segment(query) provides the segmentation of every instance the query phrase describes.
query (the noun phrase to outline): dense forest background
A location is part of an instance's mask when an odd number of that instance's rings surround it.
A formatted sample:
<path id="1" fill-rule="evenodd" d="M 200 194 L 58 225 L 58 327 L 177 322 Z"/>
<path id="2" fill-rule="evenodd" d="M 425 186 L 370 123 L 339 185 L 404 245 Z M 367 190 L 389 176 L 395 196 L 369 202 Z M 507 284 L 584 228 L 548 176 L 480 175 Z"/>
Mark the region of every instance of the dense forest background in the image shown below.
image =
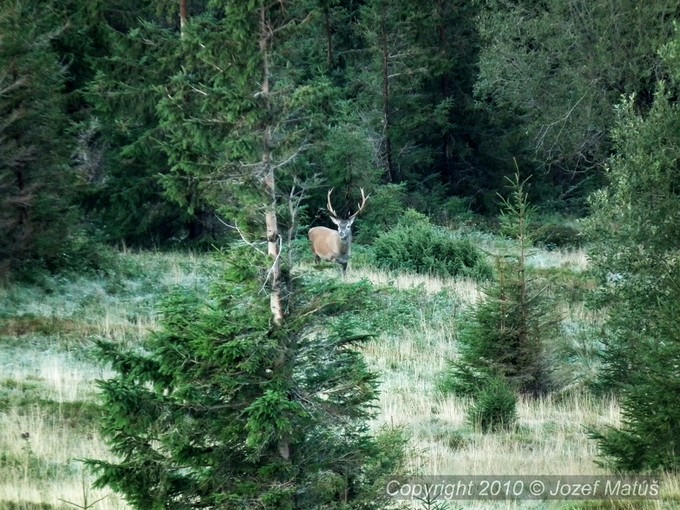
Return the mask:
<path id="1" fill-rule="evenodd" d="M 675 481 L 680 468 L 680 2 L 635 0 L 14 0 L 0 5 L 0 504 L 27 499 L 13 487 L 51 483 L 51 496 L 31 498 L 73 504 L 61 494 L 64 479 L 77 480 L 85 493 L 85 471 L 66 469 L 80 444 L 92 440 L 111 448 L 106 454 L 82 453 L 96 474 L 95 488 L 109 487 L 138 509 L 182 501 L 185 509 L 240 502 L 239 508 L 386 508 L 381 479 L 403 468 L 410 439 L 392 426 L 392 408 L 432 455 L 429 468 L 464 451 L 481 452 L 490 471 L 512 456 L 533 457 L 535 473 L 567 468 L 590 474 L 593 463 L 615 472 L 656 472 Z M 362 211 L 354 228 L 353 265 L 343 277 L 312 265 L 305 233 L 312 224 L 331 226 L 327 213 L 334 207 L 335 224 Z M 58 457 L 35 441 L 34 425 L 20 421 L 38 408 L 54 434 L 43 436 L 42 445 L 62 445 L 61 433 L 79 425 Z M 42 399 L 41 392 L 61 380 L 83 394 Z M 98 371 L 103 360 L 117 375 L 106 381 Z M 664 497 L 677 501 L 677 480 Z M 34 372 L 34 365 L 49 364 L 49 375 Z M 482 435 L 501 439 L 479 448 Z M 377 434 L 375 403 L 382 400 Z"/>
<path id="2" fill-rule="evenodd" d="M 544 211 L 580 216 L 588 214 L 587 196 L 607 182 L 605 167 L 615 151 L 616 107 L 630 97 L 630 107 L 640 115 L 650 110 L 659 83 L 673 76 L 662 53 L 676 37 L 674 27 L 680 8 L 674 1 L 651 2 L 595 0 L 506 1 L 296 0 L 269 10 L 267 41 L 263 41 L 255 12 L 258 2 L 89 0 L 47 1 L 20 0 L 4 6 L 0 18 L 2 41 L 0 48 L 0 221 L 4 239 L 0 252 L 4 275 L 32 261 L 51 268 L 98 263 L 93 241 L 140 247 L 207 241 L 234 234 L 218 218 L 245 229 L 259 213 L 255 169 L 265 143 L 277 168 L 281 197 L 304 188 L 306 197 L 301 224 L 320 223 L 328 186 L 340 190 L 339 203 L 353 203 L 361 186 L 369 190 L 378 204 L 363 222 L 366 232 L 389 226 L 394 208 L 411 207 L 445 223 L 467 212 L 497 213 L 497 194 L 518 165 L 523 177 L 531 175 L 530 200 Z M 262 92 L 263 69 L 268 73 L 266 94 Z M 280 219 L 290 225 L 285 202 Z"/>

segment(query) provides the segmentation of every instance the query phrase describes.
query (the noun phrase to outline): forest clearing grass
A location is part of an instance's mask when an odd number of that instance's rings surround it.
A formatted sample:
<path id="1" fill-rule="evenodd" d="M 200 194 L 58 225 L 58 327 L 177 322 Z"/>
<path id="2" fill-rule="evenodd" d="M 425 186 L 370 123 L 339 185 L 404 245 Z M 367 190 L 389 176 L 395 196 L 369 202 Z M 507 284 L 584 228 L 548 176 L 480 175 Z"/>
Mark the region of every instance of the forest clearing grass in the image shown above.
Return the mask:
<path id="1" fill-rule="evenodd" d="M 446 475 L 453 474 L 527 474 L 594 474 L 602 472 L 594 464 L 596 453 L 595 443 L 587 438 L 583 425 L 618 425 L 620 411 L 615 401 L 591 397 L 584 393 L 571 393 L 532 400 L 521 399 L 519 405 L 519 425 L 507 433 L 481 434 L 466 423 L 465 411 L 468 403 L 465 399 L 441 394 L 438 390 L 436 376 L 446 368 L 446 360 L 456 355 L 452 332 L 448 327 L 436 330 L 425 326 L 419 330 L 407 331 L 399 337 L 380 337 L 371 342 L 363 351 L 382 376 L 382 390 L 379 416 L 376 425 L 403 426 L 411 435 L 415 451 L 424 451 L 422 471 L 428 474 Z"/>
<path id="2" fill-rule="evenodd" d="M 110 459 L 111 455 L 99 434 L 96 380 L 109 377 L 112 373 L 94 357 L 92 348 L 96 338 L 106 338 L 131 346 L 157 328 L 157 300 L 174 285 L 204 289 L 218 266 L 213 257 L 204 255 L 163 253 L 128 253 L 121 254 L 120 267 L 116 274 L 88 277 L 58 278 L 44 277 L 35 283 L 0 288 L 0 510 L 66 508 L 84 504 L 86 496 L 90 503 L 104 497 L 94 508 L 105 510 L 127 508 L 122 499 L 109 491 L 91 490 L 93 475 L 83 468 L 82 458 Z"/>
<path id="3" fill-rule="evenodd" d="M 127 508 L 122 499 L 108 490 L 91 490 L 93 476 L 83 468 L 81 458 L 112 458 L 97 429 L 96 381 L 111 374 L 93 355 L 93 340 L 105 337 L 130 346 L 157 328 L 157 301 L 175 285 L 205 291 L 221 267 L 217 259 L 208 255 L 153 253 L 125 253 L 121 255 L 123 272 L 100 277 L 46 280 L 39 284 L 0 288 L 0 509 L 62 509 L 84 504 L 84 489 L 90 502 L 106 497 L 92 508 L 111 510 Z M 378 288 L 389 288 L 396 292 L 381 295 L 386 307 L 370 313 L 388 315 L 386 329 L 362 348 L 370 366 L 378 372 L 382 381 L 379 411 L 373 426 L 402 426 L 410 436 L 414 464 L 425 474 L 594 474 L 604 472 L 595 465 L 596 445 L 586 436 L 584 425 L 618 425 L 621 416 L 616 402 L 576 390 L 535 400 L 520 399 L 518 426 L 507 432 L 482 435 L 465 421 L 466 400 L 440 393 L 437 378 L 446 367 L 446 360 L 456 355 L 455 336 L 465 309 L 483 296 L 481 286 L 472 280 L 436 278 L 404 274 L 393 275 L 363 266 L 349 273 L 348 280 L 368 279 Z M 582 341 L 582 364 L 564 369 L 563 377 L 579 379 L 588 369 L 590 328 L 597 328 L 600 319 L 571 294 L 558 305 L 569 327 L 567 335 L 577 351 Z M 584 251 L 535 253 L 536 270 L 557 272 L 561 275 L 551 292 L 577 279 L 587 264 Z M 663 486 L 671 498 L 648 508 L 665 508 L 680 497 L 678 478 L 669 478 Z M 485 508 L 484 503 L 461 501 L 449 508 Z M 320 270 L 330 277 L 340 277 L 336 268 L 329 265 Z M 536 507 L 536 503 L 518 502 L 507 507 Z M 295 271 L 312 271 L 311 266 L 303 265 Z M 566 507 L 562 501 L 548 506 Z"/>

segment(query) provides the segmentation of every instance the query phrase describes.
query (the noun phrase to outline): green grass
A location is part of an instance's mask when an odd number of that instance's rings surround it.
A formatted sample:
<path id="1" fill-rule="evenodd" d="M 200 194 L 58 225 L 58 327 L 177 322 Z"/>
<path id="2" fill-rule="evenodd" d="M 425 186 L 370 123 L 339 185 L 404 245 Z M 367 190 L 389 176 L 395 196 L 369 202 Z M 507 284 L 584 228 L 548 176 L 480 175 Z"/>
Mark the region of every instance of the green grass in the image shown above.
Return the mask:
<path id="1" fill-rule="evenodd" d="M 97 276 L 68 278 L 37 275 L 30 284 L 0 288 L 0 462 L 0 508 L 74 508 L 60 500 L 83 504 L 83 490 L 91 494 L 90 501 L 106 496 L 95 508 L 102 509 L 126 508 L 121 498 L 106 491 L 90 491 L 91 476 L 85 472 L 79 458 L 111 458 L 98 432 L 98 418 L 102 411 L 96 401 L 96 380 L 108 377 L 111 372 L 99 363 L 93 348 L 95 339 L 108 338 L 129 345 L 134 345 L 156 328 L 158 301 L 174 286 L 206 289 L 219 266 L 218 258 L 205 255 L 158 253 L 125 253 L 120 255 L 116 269 Z"/>
<path id="2" fill-rule="evenodd" d="M 43 503 L 19 502 L 11 501 L 0 501 L 0 510 L 62 510 L 68 508 L 72 508 L 65 505 L 54 506 L 54 505 Z"/>
<path id="3" fill-rule="evenodd" d="M 410 435 L 415 465 L 426 474 L 590 474 L 602 472 L 595 464 L 597 446 L 586 436 L 584 426 L 618 425 L 621 416 L 616 401 L 589 393 L 589 383 L 598 374 L 597 333 L 601 319 L 588 310 L 583 301 L 593 283 L 588 280 L 586 250 L 535 250 L 529 261 L 533 275 L 545 282 L 547 293 L 554 297 L 563 319 L 560 338 L 550 348 L 560 392 L 537 400 L 520 399 L 517 406 L 518 422 L 509 430 L 483 435 L 466 421 L 468 400 L 443 394 L 436 384 L 449 359 L 456 356 L 456 334 L 470 306 L 484 297 L 479 283 L 467 278 L 447 278 L 379 271 L 371 266 L 370 248 L 364 249 L 348 273 L 347 280 L 368 279 L 377 291 L 373 302 L 358 318 L 377 336 L 362 349 L 369 364 L 380 376 L 383 385 L 374 426 L 403 426 Z M 110 376 L 109 368 L 100 365 L 92 347 L 97 338 L 107 338 L 133 347 L 158 326 L 157 303 L 174 285 L 205 291 L 221 269 L 217 256 L 164 253 L 122 253 L 115 271 L 91 277 L 54 278 L 42 277 L 30 284 L 0 288 L 0 493 L 0 509 L 73 509 L 63 501 L 84 505 L 84 490 L 89 502 L 104 497 L 93 509 L 116 510 L 127 508 L 121 498 L 109 490 L 91 490 L 92 476 L 83 467 L 80 458 L 112 458 L 99 434 L 95 380 Z M 478 232 L 470 238 L 479 247 L 490 253 L 513 246 L 511 241 Z M 654 509 L 677 503 L 680 497 L 678 477 L 668 476 L 664 503 L 649 503 Z M 338 268 L 328 264 L 314 270 L 308 259 L 293 270 L 299 273 L 315 271 L 319 277 L 340 278 Z M 557 502 L 550 508 L 634 508 L 624 506 L 568 505 Z M 477 502 L 458 502 L 454 508 L 502 508 Z M 519 502 L 515 508 L 533 507 Z"/>

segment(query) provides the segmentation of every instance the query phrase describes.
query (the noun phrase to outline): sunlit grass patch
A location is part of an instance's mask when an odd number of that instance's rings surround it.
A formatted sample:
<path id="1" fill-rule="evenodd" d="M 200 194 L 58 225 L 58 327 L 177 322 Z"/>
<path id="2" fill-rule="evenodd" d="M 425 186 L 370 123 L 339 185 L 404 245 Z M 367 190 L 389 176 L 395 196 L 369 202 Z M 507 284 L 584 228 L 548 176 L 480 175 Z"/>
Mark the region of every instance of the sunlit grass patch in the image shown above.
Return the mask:
<path id="1" fill-rule="evenodd" d="M 585 248 L 580 248 L 576 249 L 563 249 L 550 251 L 542 250 L 534 250 L 530 255 L 528 259 L 528 266 L 541 269 L 550 269 L 554 268 L 567 269 L 577 272 L 585 272 L 589 267 L 589 261 Z"/>
<path id="2" fill-rule="evenodd" d="M 361 347 L 368 364 L 377 372 L 382 382 L 374 426 L 401 426 L 410 434 L 414 461 L 424 474 L 592 474 L 602 472 L 594 462 L 597 456 L 596 444 L 587 437 L 585 426 L 619 425 L 621 412 L 615 400 L 589 395 L 585 382 L 597 376 L 597 334 L 603 319 L 585 305 L 587 258 L 584 250 L 538 250 L 530 262 L 534 275 L 546 281 L 546 292 L 556 298 L 555 308 L 563 319 L 560 337 L 552 346 L 561 392 L 541 399 L 519 399 L 517 426 L 506 432 L 482 434 L 467 423 L 466 414 L 469 400 L 440 393 L 437 379 L 457 352 L 456 338 L 467 317 L 464 312 L 484 297 L 483 286 L 472 280 L 379 271 L 367 265 L 349 269 L 347 281 L 369 280 L 376 290 L 374 306 L 358 318 L 377 336 Z M 115 510 L 127 508 L 121 498 L 108 491 L 91 491 L 92 478 L 78 458 L 112 458 L 97 429 L 96 379 L 110 377 L 109 368 L 100 365 L 92 348 L 94 338 L 106 338 L 137 346 L 149 332 L 158 328 L 157 303 L 174 285 L 206 292 L 221 270 L 217 258 L 198 254 L 156 253 L 126 253 L 125 269 L 120 274 L 67 281 L 58 279 L 39 285 L 0 289 L 0 324 L 9 325 L 1 330 L 0 353 L 0 457 L 0 506 L 4 508 L 74 508 L 63 500 L 83 505 L 83 478 L 90 502 L 107 495 L 94 509 Z M 449 508 L 564 508 L 564 502 L 541 506 L 522 502 L 493 504 L 464 500 Z M 679 478 L 668 475 L 663 478 L 665 503 L 651 503 L 651 509 L 670 508 L 680 500 Z M 341 278 L 337 266 L 328 264 L 318 270 L 318 277 Z M 296 266 L 294 272 L 314 272 L 312 264 Z M 498 237 L 486 241 L 490 247 L 498 247 Z"/>
<path id="3" fill-rule="evenodd" d="M 437 390 L 435 376 L 446 368 L 445 360 L 455 354 L 455 344 L 452 340 L 451 330 L 407 332 L 399 337 L 381 338 L 367 345 L 364 352 L 370 362 L 379 372 L 383 381 L 380 402 L 380 413 L 376 426 L 383 424 L 405 427 L 412 434 L 414 450 L 427 450 L 425 471 L 429 474 L 450 474 L 455 473 L 478 474 L 500 473 L 513 474 L 557 473 L 592 474 L 596 452 L 594 443 L 588 439 L 583 429 L 584 424 L 606 424 L 615 425 L 618 421 L 618 408 L 614 401 L 601 401 L 583 394 L 576 394 L 562 398 L 522 399 L 518 407 L 519 420 L 517 429 L 510 432 L 484 435 L 472 430 L 466 420 L 467 400 L 451 396 L 443 396 Z"/>
<path id="4" fill-rule="evenodd" d="M 435 294 L 444 291 L 451 291 L 461 301 L 465 303 L 474 303 L 481 295 L 479 283 L 469 278 L 444 278 L 428 275 L 420 275 L 412 273 L 395 273 L 369 268 L 361 268 L 348 273 L 348 281 L 358 281 L 365 278 L 377 286 L 388 286 L 399 290 L 414 289 L 423 289 L 426 293 Z"/>
<path id="5" fill-rule="evenodd" d="M 79 278 L 45 277 L 31 284 L 0 287 L 0 472 L 0 508 L 47 508 L 62 509 L 84 504 L 84 490 L 90 503 L 106 495 L 94 508 L 103 510 L 127 508 L 121 498 L 108 491 L 92 491 L 92 474 L 86 472 L 80 458 L 110 459 L 111 455 L 99 435 L 98 417 L 102 411 L 96 403 L 96 380 L 108 378 L 112 371 L 100 364 L 93 349 L 95 338 L 105 338 L 129 344 L 137 344 L 156 327 L 158 302 L 172 288 L 178 286 L 206 290 L 220 265 L 215 257 L 189 254 L 127 253 L 121 259 L 121 265 L 111 274 Z"/>
<path id="6" fill-rule="evenodd" d="M 100 411 L 91 403 L 51 403 L 44 402 L 16 408 L 0 413 L 0 508 L 12 502 L 49 504 L 60 508 L 64 500 L 83 504 L 83 476 L 86 481 L 86 489 L 91 497 L 89 501 L 94 501 L 96 494 L 100 497 L 110 494 L 110 491 L 93 491 L 89 488 L 92 480 L 79 459 L 92 458 L 112 458 L 107 448 L 99 436 L 96 415 Z M 126 508 L 119 497 L 112 494 L 106 500 L 95 508 L 112 509 Z"/>

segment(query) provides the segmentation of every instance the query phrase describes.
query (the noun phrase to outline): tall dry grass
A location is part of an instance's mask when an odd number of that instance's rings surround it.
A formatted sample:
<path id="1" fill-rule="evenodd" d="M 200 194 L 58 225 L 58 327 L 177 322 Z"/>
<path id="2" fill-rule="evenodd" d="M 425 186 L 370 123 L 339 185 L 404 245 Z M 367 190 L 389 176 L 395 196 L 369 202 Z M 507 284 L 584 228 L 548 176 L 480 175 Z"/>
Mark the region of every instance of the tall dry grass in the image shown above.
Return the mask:
<path id="1" fill-rule="evenodd" d="M 59 508 L 72 508 L 63 501 L 84 504 L 84 489 L 90 501 L 106 497 L 93 507 L 102 510 L 126 509 L 124 501 L 109 490 L 93 491 L 90 486 L 92 479 L 77 459 L 90 458 L 107 459 L 110 455 L 97 430 L 90 403 L 96 399 L 95 380 L 110 375 L 90 354 L 93 338 L 104 337 L 132 345 L 157 326 L 154 301 L 173 284 L 206 290 L 215 267 L 197 255 L 150 254 L 126 254 L 136 270 L 114 282 L 95 279 L 55 283 L 56 293 L 34 288 L 0 289 L 0 336 L 0 402 L 10 403 L 0 409 L 0 510 L 10 502 L 46 504 Z M 592 474 L 602 472 L 595 463 L 597 453 L 595 444 L 587 438 L 584 425 L 618 425 L 621 416 L 616 401 L 594 398 L 579 392 L 519 402 L 519 422 L 511 431 L 483 435 L 465 422 L 467 400 L 442 394 L 438 389 L 438 376 L 446 367 L 446 360 L 456 355 L 455 337 L 464 317 L 455 307 L 472 305 L 484 296 L 478 284 L 473 281 L 388 273 L 362 268 L 351 271 L 347 280 L 368 279 L 377 286 L 412 289 L 433 295 L 445 291 L 455 296 L 450 320 L 431 320 L 424 310 L 418 323 L 375 339 L 362 348 L 367 360 L 382 378 L 382 390 L 373 427 L 402 426 L 411 438 L 412 464 L 426 474 Z M 584 250 L 572 252 L 536 252 L 530 263 L 540 269 L 564 269 L 577 273 L 588 267 Z M 562 314 L 575 325 L 597 325 L 599 318 L 579 303 L 561 303 Z M 476 502 L 457 502 L 452 508 L 537 508 L 537 503 L 519 502 L 491 505 Z M 679 478 L 668 477 L 664 480 L 665 492 L 680 500 Z M 324 269 L 332 277 L 340 277 L 334 266 Z M 651 508 L 663 508 L 662 503 L 653 503 Z"/>

